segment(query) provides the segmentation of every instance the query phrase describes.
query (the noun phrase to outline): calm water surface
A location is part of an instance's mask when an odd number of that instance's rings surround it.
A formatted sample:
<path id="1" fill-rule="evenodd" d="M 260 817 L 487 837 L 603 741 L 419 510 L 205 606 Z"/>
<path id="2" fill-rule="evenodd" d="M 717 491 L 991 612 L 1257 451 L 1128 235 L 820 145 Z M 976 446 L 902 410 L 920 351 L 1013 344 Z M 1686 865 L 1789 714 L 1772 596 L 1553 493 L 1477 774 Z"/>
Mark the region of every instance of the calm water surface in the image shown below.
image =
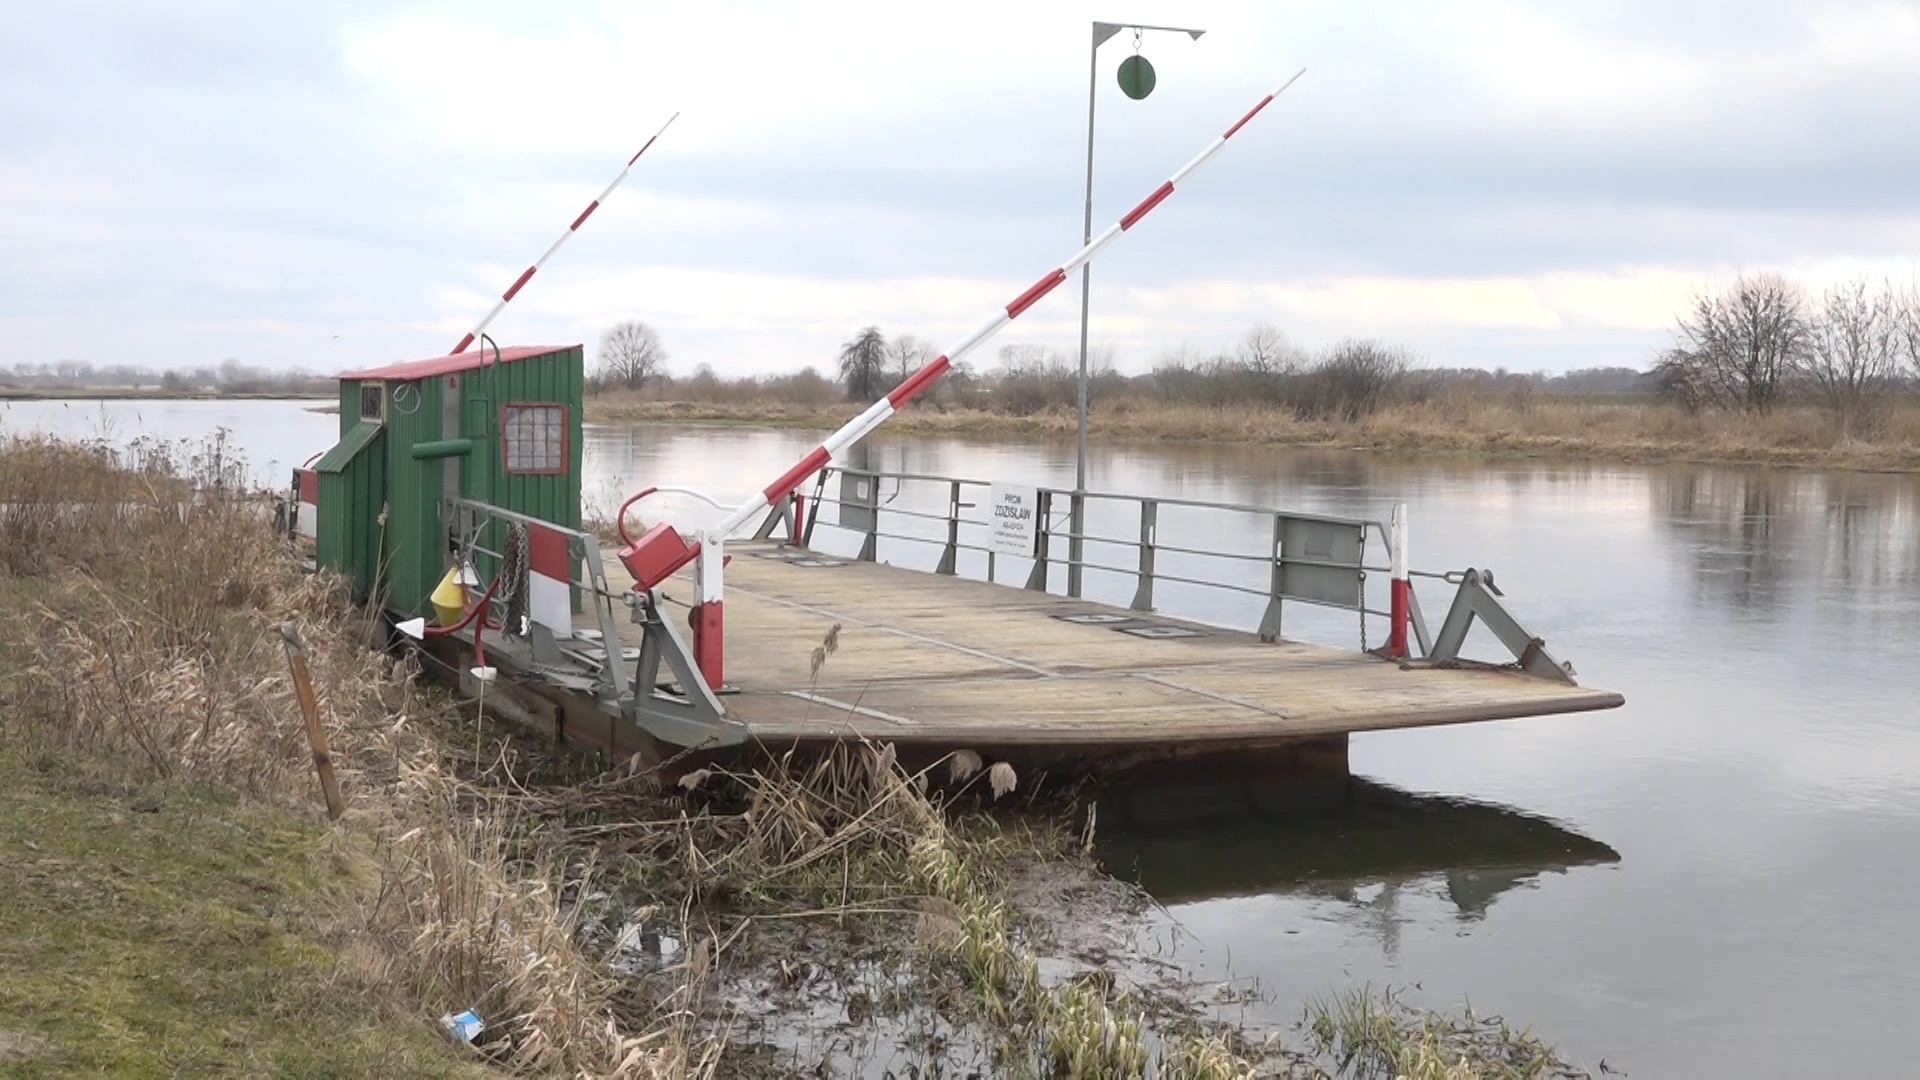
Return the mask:
<path id="1" fill-rule="evenodd" d="M 137 439 L 194 443 L 221 429 L 229 431 L 243 451 L 258 482 L 284 483 L 289 470 L 330 447 L 338 435 L 338 416 L 316 411 L 330 403 L 316 400 L 282 401 L 165 400 L 75 401 L 33 400 L 29 401 L 0 401 L 0 436 L 38 432 L 79 439 L 100 439 L 123 446 Z"/>
<path id="2" fill-rule="evenodd" d="M 1167 903 L 1162 932 L 1202 976 L 1256 978 L 1273 999 L 1249 1012 L 1291 1023 L 1304 997 L 1363 982 L 1409 987 L 1413 999 L 1436 1007 L 1464 1003 L 1529 1024 L 1588 1065 L 1602 1058 L 1636 1076 L 1905 1074 L 1915 1056 L 1910 1030 L 1920 987 L 1920 477 L 1487 461 L 1247 449 L 1095 449 L 1090 487 L 1384 518 L 1393 501 L 1409 502 L 1419 568 L 1493 567 L 1516 613 L 1591 685 L 1624 691 L 1629 705 L 1604 714 L 1355 736 L 1351 786 L 1313 793 L 1225 775 L 1180 787 L 1142 782 L 1113 793 L 1102 811 L 1103 855 L 1113 873 L 1140 880 Z M 621 493 L 660 480 L 698 485 L 727 500 L 751 493 L 818 441 L 810 433 L 687 428 L 589 427 L 586 438 L 588 500 L 610 508 Z M 287 403 L 130 403 L 112 411 L 122 435 L 138 420 L 177 436 L 222 423 L 256 456 L 292 464 L 331 443 L 334 421 Z M 1029 483 L 1071 483 L 1071 446 L 991 446 L 934 438 L 876 442 L 869 466 Z M 1249 627 L 1259 602 L 1193 590 L 1160 595 L 1171 613 Z M 12 405 L 0 428 L 19 430 L 26 415 L 69 433 L 82 406 Z M 1290 632 L 1351 645 L 1359 629 L 1347 613 L 1290 623 Z M 1125 603 L 1132 586 L 1118 575 L 1090 575 L 1089 592 Z M 934 549 L 894 541 L 882 558 L 931 566 Z M 1210 540 L 1260 549 L 1258 529 L 1220 525 Z M 663 501 L 655 512 L 697 522 L 699 504 Z M 898 505 L 942 505 L 943 494 L 908 488 Z M 817 544 L 851 551 L 852 537 L 823 528 Z M 1431 619 L 1448 597 L 1422 586 Z"/>

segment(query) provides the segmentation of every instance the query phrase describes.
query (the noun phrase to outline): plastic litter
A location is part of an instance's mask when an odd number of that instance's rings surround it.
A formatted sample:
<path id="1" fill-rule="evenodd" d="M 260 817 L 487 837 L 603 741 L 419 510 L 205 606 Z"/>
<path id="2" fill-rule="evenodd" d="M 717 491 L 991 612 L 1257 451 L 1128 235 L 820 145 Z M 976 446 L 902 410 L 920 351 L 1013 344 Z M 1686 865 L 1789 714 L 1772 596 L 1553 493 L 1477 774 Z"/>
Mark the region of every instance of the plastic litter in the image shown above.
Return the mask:
<path id="1" fill-rule="evenodd" d="M 472 1043 L 482 1032 L 485 1026 L 478 1013 L 470 1009 L 457 1013 L 452 1013 L 442 1016 L 441 1022 L 455 1040 L 464 1043 Z"/>

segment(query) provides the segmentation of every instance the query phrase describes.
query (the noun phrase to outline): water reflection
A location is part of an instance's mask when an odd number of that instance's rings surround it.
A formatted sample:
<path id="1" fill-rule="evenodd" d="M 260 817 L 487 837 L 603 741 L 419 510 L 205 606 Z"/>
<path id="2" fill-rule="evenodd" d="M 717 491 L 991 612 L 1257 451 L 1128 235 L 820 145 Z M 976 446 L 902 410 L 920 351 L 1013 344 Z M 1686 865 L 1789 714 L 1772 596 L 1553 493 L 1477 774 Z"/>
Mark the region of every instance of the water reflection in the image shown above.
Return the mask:
<path id="1" fill-rule="evenodd" d="M 285 484 L 288 470 L 332 446 L 338 435 L 338 417 L 318 411 L 327 403 L 313 400 L 159 400 L 42 400 L 0 401 L 0 437 L 37 433 L 122 447 L 144 440 L 179 445 L 183 454 L 191 454 L 201 441 L 223 430 L 245 459 L 252 484 Z"/>
<path id="2" fill-rule="evenodd" d="M 1460 921 L 1478 921 L 1504 892 L 1533 885 L 1542 874 L 1620 861 L 1614 848 L 1545 818 L 1496 804 L 1412 792 L 1361 777 L 1264 777 L 1244 773 L 1240 776 L 1186 775 L 1137 781 L 1102 792 L 1098 802 L 1098 857 L 1109 872 L 1139 883 L 1163 903 L 1174 904 L 1229 896 L 1292 895 L 1342 902 L 1364 921 L 1378 921 L 1390 951 L 1400 895 L 1411 890 L 1435 891 L 1451 902 Z"/>
<path id="3" fill-rule="evenodd" d="M 1353 768 L 1393 784 L 1342 779 L 1328 801 L 1302 803 L 1299 789 L 1209 778 L 1171 796 L 1143 787 L 1111 795 L 1100 813 L 1101 852 L 1109 866 L 1175 902 L 1167 918 L 1200 947 L 1195 977 L 1257 976 L 1284 1027 L 1306 997 L 1358 983 L 1425 984 L 1437 1008 L 1472 1000 L 1534 1025 L 1579 1059 L 1628 1061 L 1636 1075 L 1899 1075 L 1920 939 L 1911 933 L 1913 898 L 1920 890 L 1920 682 L 1920 477 L 1201 446 L 1095 445 L 1088 466 L 1095 489 L 1268 505 L 1378 520 L 1399 500 L 1410 504 L 1417 568 L 1495 567 L 1515 611 L 1596 685 L 1625 692 L 1629 706 L 1608 714 L 1380 734 L 1351 741 Z M 659 425 L 589 426 L 584 436 L 588 495 L 608 508 L 645 483 L 693 483 L 729 501 L 746 498 L 819 442 L 820 432 Z M 1071 484 L 1073 445 L 930 438 L 877 440 L 867 465 L 1027 484 Z M 333 443 L 335 423 L 293 404 L 258 401 L 180 410 L 180 424 L 228 425 L 255 460 L 297 461 Z M 1168 587 L 1155 598 L 1168 613 L 1246 627 L 1260 608 Z M 1305 613 L 1287 633 L 1344 645 L 1354 642 L 1351 613 Z M 647 517 L 698 526 L 710 512 L 695 501 L 663 497 L 644 506 Z M 1090 593 L 1125 605 L 1133 584 L 1119 574 L 1089 577 Z M 899 542 L 880 557 L 929 567 L 937 550 Z M 943 490 L 907 488 L 896 505 L 944 508 Z M 155 429 L 151 403 L 116 413 L 126 430 Z M 1263 546 L 1258 530 L 1208 533 L 1208 544 Z M 17 403 L 0 411 L 0 432 L 31 427 Z M 1446 605 L 1445 591 L 1420 585 L 1430 620 Z M 83 410 L 38 405 L 49 422 Z M 1482 803 L 1409 792 L 1472 792 Z M 1614 871 L 1555 872 L 1619 861 Z M 1129 536 L 1129 520 L 1093 522 Z"/>
<path id="4" fill-rule="evenodd" d="M 1688 468 L 1652 471 L 1648 488 L 1655 515 L 1681 544 L 1689 563 L 1693 597 L 1699 602 L 1730 607 L 1754 618 L 1771 619 L 1797 609 L 1804 598 L 1846 594 L 1869 599 L 1878 590 L 1910 589 L 1920 578 L 1920 498 L 1910 477 Z"/>

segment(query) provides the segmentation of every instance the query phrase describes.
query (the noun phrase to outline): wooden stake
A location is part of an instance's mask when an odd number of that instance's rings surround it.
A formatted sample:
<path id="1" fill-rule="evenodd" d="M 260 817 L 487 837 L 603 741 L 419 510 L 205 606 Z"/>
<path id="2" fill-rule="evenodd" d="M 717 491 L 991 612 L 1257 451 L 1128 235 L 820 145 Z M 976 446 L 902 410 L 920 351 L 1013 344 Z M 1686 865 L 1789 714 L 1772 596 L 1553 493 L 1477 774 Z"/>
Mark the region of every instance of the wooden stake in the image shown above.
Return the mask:
<path id="1" fill-rule="evenodd" d="M 318 713 L 317 702 L 306 659 L 306 654 L 295 623 L 289 620 L 281 625 L 280 630 L 289 662 L 291 673 L 309 736 L 315 766 L 327 805 L 329 820 L 338 820 L 343 811 L 343 804 L 332 766 L 326 735 Z"/>

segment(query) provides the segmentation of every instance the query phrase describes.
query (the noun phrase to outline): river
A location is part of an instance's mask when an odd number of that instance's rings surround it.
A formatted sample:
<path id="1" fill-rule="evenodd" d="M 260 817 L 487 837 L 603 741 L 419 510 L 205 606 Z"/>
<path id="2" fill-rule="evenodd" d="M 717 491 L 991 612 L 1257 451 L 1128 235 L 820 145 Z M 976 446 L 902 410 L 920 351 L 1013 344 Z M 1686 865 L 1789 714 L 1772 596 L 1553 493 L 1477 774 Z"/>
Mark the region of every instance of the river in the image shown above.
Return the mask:
<path id="1" fill-rule="evenodd" d="M 1250 777 L 1212 777 L 1196 791 L 1147 784 L 1114 793 L 1102 816 L 1101 854 L 1112 873 L 1140 881 L 1166 904 L 1157 927 L 1199 977 L 1256 980 L 1264 999 L 1231 1011 L 1290 1023 L 1307 997 L 1358 983 L 1406 987 L 1410 1000 L 1440 1008 L 1466 1003 L 1532 1027 L 1577 1060 L 1648 1076 L 1888 1073 L 1913 1057 L 1907 1025 L 1920 992 L 1920 940 L 1912 916 L 1920 889 L 1920 477 L 1673 465 L 1648 466 L 1224 448 L 1094 447 L 1089 487 L 1381 518 L 1396 500 L 1409 504 L 1417 567 L 1493 567 L 1514 611 L 1591 685 L 1624 692 L 1629 704 L 1610 713 L 1355 736 L 1349 759 L 1358 782 L 1334 797 L 1301 798 Z M 724 499 L 754 491 L 815 443 L 811 433 L 707 427 L 588 426 L 585 443 L 588 501 L 610 509 L 619 494 L 654 481 L 694 484 Z M 274 475 L 330 443 L 335 420 L 291 402 L 13 403 L 0 414 L 0 429 L 95 434 L 104 416 L 114 438 L 197 435 L 219 424 Z M 1071 484 L 1072 446 L 888 438 L 873 444 L 870 466 L 1028 483 Z M 1161 598 L 1172 613 L 1246 626 L 1259 611 L 1177 592 Z M 1346 615 L 1301 623 L 1302 631 L 1351 645 Z M 1125 603 L 1118 575 L 1090 576 L 1089 592 Z M 1420 587 L 1431 620 L 1448 596 L 1437 582 Z M 654 512 L 697 519 L 697 503 L 663 501 Z M 894 544 L 882 558 L 932 562 L 913 545 Z"/>

